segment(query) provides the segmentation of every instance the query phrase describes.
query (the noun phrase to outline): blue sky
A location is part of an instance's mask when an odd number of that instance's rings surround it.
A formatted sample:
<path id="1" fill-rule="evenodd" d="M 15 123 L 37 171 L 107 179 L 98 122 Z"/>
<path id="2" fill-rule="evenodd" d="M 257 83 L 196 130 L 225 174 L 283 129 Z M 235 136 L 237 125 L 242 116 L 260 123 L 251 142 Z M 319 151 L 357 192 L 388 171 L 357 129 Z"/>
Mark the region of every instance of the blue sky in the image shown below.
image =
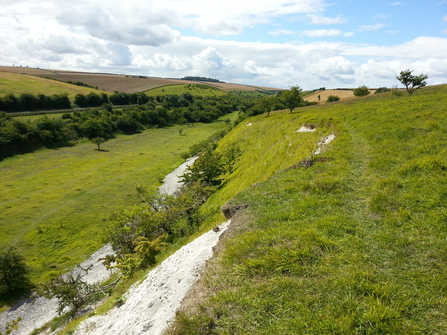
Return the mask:
<path id="1" fill-rule="evenodd" d="M 398 1 L 322 0 L 228 0 L 224 1 L 208 0 L 73 0 L 69 2 L 53 0 L 2 0 L 0 11 L 0 65 L 18 65 L 45 68 L 132 74 L 162 77 L 206 76 L 229 82 L 281 88 L 298 85 L 307 90 L 324 86 L 329 88 L 366 86 L 373 87 L 397 85 L 395 77 L 402 70 L 409 69 L 429 75 L 429 85 L 447 83 L 447 0 L 402 0 Z"/>

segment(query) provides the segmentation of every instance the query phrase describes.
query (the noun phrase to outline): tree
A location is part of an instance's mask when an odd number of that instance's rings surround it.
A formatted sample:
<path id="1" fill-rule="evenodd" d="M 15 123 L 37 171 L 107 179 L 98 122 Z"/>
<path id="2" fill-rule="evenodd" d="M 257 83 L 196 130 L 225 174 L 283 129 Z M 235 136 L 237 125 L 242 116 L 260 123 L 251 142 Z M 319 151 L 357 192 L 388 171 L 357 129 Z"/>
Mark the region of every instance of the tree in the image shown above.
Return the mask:
<path id="1" fill-rule="evenodd" d="M 303 102 L 302 93 L 302 89 L 298 86 L 292 86 L 289 90 L 283 91 L 280 96 L 280 100 L 284 103 L 285 107 L 290 110 L 291 114 L 295 108 L 300 106 Z"/>
<path id="2" fill-rule="evenodd" d="M 101 152 L 100 145 L 105 142 L 105 139 L 100 137 L 95 138 L 91 139 L 92 142 L 97 145 L 98 148 L 96 149 Z"/>
<path id="3" fill-rule="evenodd" d="M 412 75 L 412 70 L 406 69 L 408 70 L 401 71 L 399 76 L 396 76 L 396 79 L 402 83 L 406 88 L 406 89 L 410 96 L 415 90 L 420 88 L 426 86 L 427 83 L 426 80 L 428 78 L 428 74 L 422 74 L 422 73 L 418 76 L 416 76 Z"/>
<path id="4" fill-rule="evenodd" d="M 182 181 L 186 183 L 195 182 L 201 182 L 207 185 L 219 185 L 220 181 L 219 176 L 224 172 L 224 168 L 221 160 L 221 156 L 213 150 L 208 149 L 195 161 L 193 165 L 189 167 L 187 172 L 182 175 Z"/>
<path id="5" fill-rule="evenodd" d="M 25 259 L 18 252 L 15 247 L 11 247 L 7 251 L 0 254 L 0 293 L 4 293 L 9 294 L 19 293 L 26 289 L 30 288 L 31 285 L 28 277 L 29 269 L 25 262 Z"/>
<path id="6" fill-rule="evenodd" d="M 369 94 L 370 94 L 370 92 L 367 86 L 359 86 L 358 88 L 354 89 L 354 96 L 365 96 Z"/>

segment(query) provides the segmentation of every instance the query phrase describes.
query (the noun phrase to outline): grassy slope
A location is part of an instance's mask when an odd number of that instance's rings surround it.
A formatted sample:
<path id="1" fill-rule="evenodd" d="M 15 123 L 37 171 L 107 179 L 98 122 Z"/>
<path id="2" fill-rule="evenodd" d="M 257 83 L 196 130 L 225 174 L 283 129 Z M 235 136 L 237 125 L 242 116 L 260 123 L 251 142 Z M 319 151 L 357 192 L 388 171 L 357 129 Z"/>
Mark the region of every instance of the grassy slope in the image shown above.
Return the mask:
<path id="1" fill-rule="evenodd" d="M 104 152 L 94 151 L 95 145 L 88 143 L 82 143 L 72 147 L 55 150 L 47 150 L 6 159 L 0 162 L 0 208 L 0 248 L 12 244 L 17 246 L 33 270 L 32 280 L 39 282 L 77 263 L 101 246 L 101 232 L 107 224 L 110 214 L 126 206 L 130 206 L 138 201 L 134 189 L 134 184 L 156 185 L 181 162 L 180 154 L 188 150 L 191 145 L 226 127 L 224 121 L 211 124 L 184 128 L 184 136 L 180 136 L 177 127 L 148 130 L 140 134 L 128 136 L 120 136 L 103 144 Z"/>
<path id="2" fill-rule="evenodd" d="M 101 93 L 102 91 L 85 87 L 78 86 L 57 81 L 33 76 L 8 72 L 0 72 L 0 97 L 11 93 L 17 96 L 23 93 L 30 93 L 35 95 L 40 94 L 50 95 L 55 94 L 61 94 L 65 93 L 68 94 L 69 98 L 73 98 L 77 94 L 87 94 L 91 92 Z"/>
<path id="3" fill-rule="evenodd" d="M 180 95 L 185 93 L 189 93 L 194 96 L 216 96 L 225 95 L 226 93 L 221 90 L 211 86 L 208 88 L 203 88 L 204 84 L 201 84 L 200 87 L 195 84 L 180 84 L 178 85 L 171 85 L 159 87 L 146 91 L 145 93 L 150 96 Z"/>
<path id="4" fill-rule="evenodd" d="M 224 189 L 211 200 L 208 211 L 214 212 L 222 201 L 243 190 L 232 199 L 231 204 L 249 204 L 242 228 L 234 232 L 233 238 L 225 240 L 225 246 L 208 271 L 200 291 L 208 290 L 208 297 L 199 308 L 179 317 L 179 334 L 427 334 L 442 334 L 447 332 L 446 237 L 447 158 L 444 151 L 447 134 L 446 86 L 438 86 L 418 91 L 411 97 L 376 96 L 349 102 L 303 109 L 297 114 L 278 113 L 268 118 L 259 116 L 249 120 L 232 131 L 228 139 L 246 142 L 245 152 Z M 317 163 L 310 168 L 284 169 L 308 155 L 303 145 L 333 131 L 337 136 L 322 155 L 333 159 Z M 320 124 L 318 137 L 315 133 L 297 134 L 293 132 L 305 122 Z M 235 186 L 263 180 L 246 189 Z M 262 131 L 255 128 L 257 124 L 262 125 Z"/>

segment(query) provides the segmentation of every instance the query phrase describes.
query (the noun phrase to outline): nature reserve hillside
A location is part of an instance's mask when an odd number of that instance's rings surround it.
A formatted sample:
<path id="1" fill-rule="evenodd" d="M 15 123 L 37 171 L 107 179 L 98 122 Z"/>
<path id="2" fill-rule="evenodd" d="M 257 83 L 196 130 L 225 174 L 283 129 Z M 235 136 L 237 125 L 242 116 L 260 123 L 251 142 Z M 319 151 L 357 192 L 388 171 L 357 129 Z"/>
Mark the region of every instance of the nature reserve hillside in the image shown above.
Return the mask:
<path id="1" fill-rule="evenodd" d="M 231 143 L 238 143 L 243 152 L 221 189 L 204 205 L 210 216 L 223 202 L 228 201 L 226 208 L 241 208 L 233 218 L 229 234 L 181 313 L 171 334 L 404 334 L 441 334 L 447 332 L 446 240 L 447 236 L 446 222 L 447 166 L 445 143 L 447 136 L 447 86 L 433 86 L 416 92 L 413 96 L 386 93 L 357 100 L 302 108 L 292 113 L 280 112 L 250 118 L 241 123 L 220 142 L 219 149 Z M 319 141 L 332 133 L 336 138 L 316 154 Z M 305 125 L 314 132 L 296 132 Z"/>

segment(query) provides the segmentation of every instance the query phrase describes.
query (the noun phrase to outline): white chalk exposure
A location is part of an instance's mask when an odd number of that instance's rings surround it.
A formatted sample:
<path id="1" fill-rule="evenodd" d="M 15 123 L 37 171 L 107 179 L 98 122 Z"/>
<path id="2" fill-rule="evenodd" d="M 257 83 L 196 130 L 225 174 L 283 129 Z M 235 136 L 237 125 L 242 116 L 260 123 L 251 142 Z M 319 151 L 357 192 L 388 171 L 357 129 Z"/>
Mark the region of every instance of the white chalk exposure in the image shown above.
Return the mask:
<path id="1" fill-rule="evenodd" d="M 218 243 L 220 235 L 226 230 L 230 223 L 228 221 L 219 226 L 220 230 L 216 232 L 211 230 L 180 249 L 151 271 L 142 283 L 131 288 L 126 295 L 124 305 L 114 308 L 104 315 L 93 316 L 83 322 L 74 333 L 78 335 L 102 335 L 106 334 L 123 335 L 130 335 L 143 334 L 158 335 L 162 333 L 173 319 L 178 308 L 192 286 L 200 276 L 207 262 L 213 255 L 213 247 Z"/>

